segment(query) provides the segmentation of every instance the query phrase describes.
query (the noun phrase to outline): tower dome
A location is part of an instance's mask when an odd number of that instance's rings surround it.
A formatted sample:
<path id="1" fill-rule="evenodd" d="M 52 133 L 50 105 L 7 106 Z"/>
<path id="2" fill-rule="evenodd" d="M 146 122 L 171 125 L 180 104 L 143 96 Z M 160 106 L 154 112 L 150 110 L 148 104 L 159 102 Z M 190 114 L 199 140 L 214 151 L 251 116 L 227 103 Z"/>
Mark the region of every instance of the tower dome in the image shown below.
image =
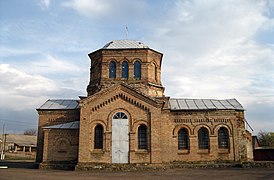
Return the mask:
<path id="1" fill-rule="evenodd" d="M 149 48 L 148 46 L 141 42 L 133 40 L 114 40 L 110 42 L 105 45 L 102 49 L 144 49 Z"/>

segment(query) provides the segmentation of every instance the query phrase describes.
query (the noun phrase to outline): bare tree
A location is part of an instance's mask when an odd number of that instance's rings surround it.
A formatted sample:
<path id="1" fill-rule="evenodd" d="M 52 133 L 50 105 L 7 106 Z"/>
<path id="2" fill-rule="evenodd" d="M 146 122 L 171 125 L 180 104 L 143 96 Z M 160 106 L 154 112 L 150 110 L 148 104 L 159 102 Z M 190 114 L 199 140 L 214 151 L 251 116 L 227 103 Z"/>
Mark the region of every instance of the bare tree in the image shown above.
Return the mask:
<path id="1" fill-rule="evenodd" d="M 273 132 L 269 132 L 261 131 L 258 134 L 258 139 L 261 147 L 274 147 L 274 134 Z"/>
<path id="2" fill-rule="evenodd" d="M 26 135 L 33 135 L 33 136 L 37 135 L 37 130 L 33 128 L 31 129 L 25 129 L 23 134 Z"/>

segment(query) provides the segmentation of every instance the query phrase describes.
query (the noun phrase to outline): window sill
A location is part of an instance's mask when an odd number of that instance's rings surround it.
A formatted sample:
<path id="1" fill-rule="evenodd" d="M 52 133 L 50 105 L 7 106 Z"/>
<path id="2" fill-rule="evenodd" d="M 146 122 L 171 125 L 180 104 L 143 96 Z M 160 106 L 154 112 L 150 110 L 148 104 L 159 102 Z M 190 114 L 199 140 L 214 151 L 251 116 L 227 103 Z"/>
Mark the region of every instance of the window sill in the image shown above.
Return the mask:
<path id="1" fill-rule="evenodd" d="M 104 151 L 101 149 L 93 149 L 91 152 L 91 154 L 104 154 Z"/>
<path id="2" fill-rule="evenodd" d="M 218 149 L 218 153 L 221 154 L 228 154 L 229 153 L 229 149 Z"/>
<path id="3" fill-rule="evenodd" d="M 178 152 L 176 152 L 180 155 L 181 154 L 189 154 L 189 150 L 188 149 L 184 149 L 182 150 L 178 150 Z"/>
<path id="4" fill-rule="evenodd" d="M 135 153 L 140 154 L 148 154 L 149 153 L 148 150 L 144 149 L 139 149 L 135 151 Z"/>
<path id="5" fill-rule="evenodd" d="M 210 150 L 209 152 L 209 149 L 199 149 L 198 152 L 198 154 L 209 154 Z"/>

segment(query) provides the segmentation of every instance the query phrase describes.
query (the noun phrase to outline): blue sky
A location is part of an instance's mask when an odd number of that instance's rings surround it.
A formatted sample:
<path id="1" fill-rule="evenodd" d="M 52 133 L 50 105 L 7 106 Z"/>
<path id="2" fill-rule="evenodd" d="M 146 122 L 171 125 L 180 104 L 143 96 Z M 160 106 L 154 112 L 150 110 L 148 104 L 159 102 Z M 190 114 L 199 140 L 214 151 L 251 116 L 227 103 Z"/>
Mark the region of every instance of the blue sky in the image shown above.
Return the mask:
<path id="1" fill-rule="evenodd" d="M 230 0 L 226 1 L 216 0 L 140 0 L 136 1 L 122 0 L 0 0 L 0 126 L 6 124 L 6 133 L 21 133 L 24 129 L 37 127 L 38 116 L 35 109 L 41 106 L 47 99 L 62 98 L 75 99 L 80 95 L 86 95 L 86 89 L 89 79 L 89 60 L 87 54 L 102 47 L 111 40 L 124 39 L 131 39 L 140 41 L 152 48 L 164 54 L 162 70 L 162 83 L 166 88 L 165 92 L 166 96 L 186 98 L 209 98 L 224 99 L 235 98 L 244 106 L 247 120 L 254 130 L 254 135 L 261 130 L 274 131 L 274 0 Z M 125 27 L 128 27 L 128 38 L 125 34 Z"/>

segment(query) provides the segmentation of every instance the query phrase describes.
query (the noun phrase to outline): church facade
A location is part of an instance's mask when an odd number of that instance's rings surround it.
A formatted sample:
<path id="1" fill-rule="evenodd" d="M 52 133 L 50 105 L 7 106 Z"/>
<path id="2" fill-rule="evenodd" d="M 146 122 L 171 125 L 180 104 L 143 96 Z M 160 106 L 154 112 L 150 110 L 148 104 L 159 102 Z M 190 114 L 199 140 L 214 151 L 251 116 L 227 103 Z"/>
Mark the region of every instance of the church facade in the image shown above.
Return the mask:
<path id="1" fill-rule="evenodd" d="M 129 164 L 142 163 L 153 164 L 179 162 L 213 162 L 217 161 L 225 162 L 246 161 L 252 158 L 249 154 L 251 150 L 251 135 L 245 128 L 244 107 L 235 99 L 218 100 L 212 99 L 195 99 L 171 98 L 164 95 L 164 88 L 161 82 L 161 69 L 163 54 L 152 49 L 141 42 L 130 40 L 116 40 L 107 44 L 102 48 L 89 54 L 91 63 L 90 72 L 90 79 L 87 89 L 87 97 L 81 97 L 76 100 L 69 100 L 63 99 L 46 101 L 41 107 L 37 109 L 39 116 L 38 132 L 37 157 L 36 161 L 44 164 L 66 162 L 77 164 L 77 166 L 84 166 L 95 163 L 102 163 Z"/>

